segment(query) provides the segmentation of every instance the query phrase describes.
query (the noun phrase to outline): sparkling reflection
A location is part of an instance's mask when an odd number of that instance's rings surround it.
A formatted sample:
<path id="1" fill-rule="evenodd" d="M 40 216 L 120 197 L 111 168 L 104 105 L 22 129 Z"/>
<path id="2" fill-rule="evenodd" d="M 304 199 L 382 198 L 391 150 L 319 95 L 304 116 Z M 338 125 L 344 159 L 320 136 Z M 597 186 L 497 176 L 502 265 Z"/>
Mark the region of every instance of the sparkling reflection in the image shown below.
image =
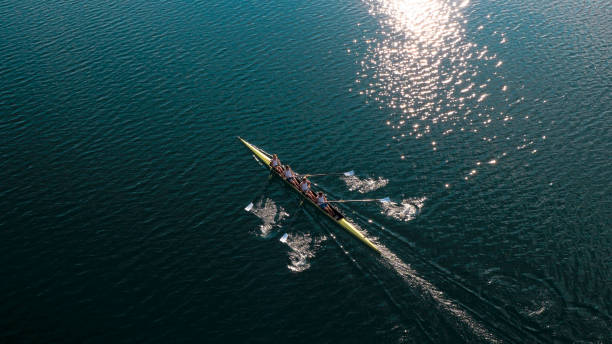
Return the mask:
<path id="1" fill-rule="evenodd" d="M 473 18 L 485 22 L 485 25 L 469 26 L 474 5 L 469 1 L 435 0 L 362 0 L 368 7 L 370 15 L 379 23 L 375 32 L 364 31 L 365 53 L 354 52 L 361 66 L 356 79 L 356 91 L 363 95 L 367 103 L 372 103 L 390 115 L 384 121 L 392 133 L 392 139 L 400 160 L 408 160 L 403 142 L 407 139 L 426 139 L 432 152 L 443 157 L 452 151 L 458 154 L 466 153 L 468 158 L 461 162 L 459 178 L 465 181 L 479 178 L 484 168 L 500 168 L 509 150 L 531 155 L 538 153 L 537 145 L 540 135 L 532 138 L 520 133 L 515 124 L 520 119 L 531 121 L 529 113 L 519 113 L 529 107 L 524 104 L 526 100 L 520 93 L 524 86 L 505 78 L 502 71 L 503 62 L 494 51 L 507 42 L 506 33 L 488 30 L 486 23 L 491 21 L 490 16 Z M 477 39 L 491 45 L 473 43 Z M 473 166 L 474 160 L 483 162 Z M 492 39 L 482 39 L 488 34 Z"/>
<path id="2" fill-rule="evenodd" d="M 401 129 L 409 125 L 407 135 L 418 138 L 430 133 L 435 125 L 448 122 L 473 124 L 473 116 L 485 121 L 491 116 L 474 110 L 487 107 L 486 101 L 491 93 L 488 89 L 491 79 L 480 76 L 479 67 L 484 61 L 495 60 L 496 56 L 490 53 L 487 47 L 479 47 L 465 39 L 466 23 L 463 12 L 469 4 L 468 0 L 460 2 L 449 2 L 437 0 L 364 0 L 369 7 L 370 14 L 380 21 L 380 29 L 375 38 L 367 39 L 368 52 L 361 62 L 362 69 L 356 81 L 365 85 L 361 92 L 369 99 L 393 109 L 395 118 L 386 123 L 394 129 Z M 502 61 L 494 61 L 498 66 Z"/>

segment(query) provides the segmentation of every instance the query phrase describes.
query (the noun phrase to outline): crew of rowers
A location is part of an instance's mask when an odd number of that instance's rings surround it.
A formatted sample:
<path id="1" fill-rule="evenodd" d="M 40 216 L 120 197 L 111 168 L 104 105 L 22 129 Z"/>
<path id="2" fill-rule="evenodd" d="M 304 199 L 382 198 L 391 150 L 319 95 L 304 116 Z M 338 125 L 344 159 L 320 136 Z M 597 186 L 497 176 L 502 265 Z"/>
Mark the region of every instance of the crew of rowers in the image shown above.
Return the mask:
<path id="1" fill-rule="evenodd" d="M 304 194 L 313 201 L 320 207 L 333 217 L 334 213 L 331 207 L 328 203 L 326 196 L 319 190 L 316 195 L 310 188 L 310 182 L 306 176 L 302 177 L 300 180 L 296 173 L 292 171 L 291 167 L 288 165 L 283 166 L 275 153 L 270 162 L 270 166 L 290 183 L 295 186 Z"/>

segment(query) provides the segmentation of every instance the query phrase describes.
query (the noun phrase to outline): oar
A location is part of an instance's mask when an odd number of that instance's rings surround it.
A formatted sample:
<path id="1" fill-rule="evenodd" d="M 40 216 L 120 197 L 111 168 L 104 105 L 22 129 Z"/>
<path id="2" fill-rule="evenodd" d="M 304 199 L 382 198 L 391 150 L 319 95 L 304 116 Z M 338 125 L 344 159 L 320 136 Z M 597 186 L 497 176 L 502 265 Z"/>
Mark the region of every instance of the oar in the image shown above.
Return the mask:
<path id="1" fill-rule="evenodd" d="M 384 197 L 386 198 L 376 199 L 368 199 L 348 200 L 332 200 L 327 202 L 330 203 L 335 203 L 354 202 L 373 202 L 377 201 L 383 203 L 387 203 L 391 202 L 390 198 L 388 197 Z"/>
<path id="2" fill-rule="evenodd" d="M 306 174 L 302 176 L 304 177 L 323 176 L 332 175 L 339 175 L 350 176 L 354 176 L 355 174 L 354 170 L 352 170 L 347 172 L 329 173 L 311 174 Z"/>

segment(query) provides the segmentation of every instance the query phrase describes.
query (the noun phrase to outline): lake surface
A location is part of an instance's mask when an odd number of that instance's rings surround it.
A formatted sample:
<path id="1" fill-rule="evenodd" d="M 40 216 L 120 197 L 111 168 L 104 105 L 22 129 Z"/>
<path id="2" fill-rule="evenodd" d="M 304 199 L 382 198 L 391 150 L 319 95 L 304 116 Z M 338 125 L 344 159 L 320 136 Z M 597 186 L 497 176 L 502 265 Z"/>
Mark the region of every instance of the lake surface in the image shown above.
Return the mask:
<path id="1" fill-rule="evenodd" d="M 24 1 L 0 1 L 0 342 L 166 343 L 170 342 L 249 343 L 612 343 L 612 5 L 610 1 L 350 0 L 341 2 L 319 1 Z M 300 173 L 357 172 L 355 177 L 324 176 L 311 178 L 332 199 L 392 198 L 393 203 L 342 203 L 339 207 L 383 253 L 378 255 L 317 211 L 257 163 L 236 136 L 274 153 Z"/>

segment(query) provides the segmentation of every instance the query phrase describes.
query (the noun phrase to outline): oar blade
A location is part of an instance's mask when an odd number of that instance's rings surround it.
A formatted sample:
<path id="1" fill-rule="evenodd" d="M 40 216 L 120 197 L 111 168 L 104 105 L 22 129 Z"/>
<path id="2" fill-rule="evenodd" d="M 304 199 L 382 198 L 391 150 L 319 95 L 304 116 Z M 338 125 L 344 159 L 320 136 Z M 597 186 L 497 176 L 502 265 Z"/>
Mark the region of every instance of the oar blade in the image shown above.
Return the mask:
<path id="1" fill-rule="evenodd" d="M 286 233 L 280 238 L 280 242 L 286 243 L 288 238 L 288 234 Z"/>
<path id="2" fill-rule="evenodd" d="M 386 197 L 378 200 L 382 203 L 387 203 L 391 202 L 390 198 L 388 197 Z"/>
<path id="3" fill-rule="evenodd" d="M 355 175 L 355 171 L 353 170 L 350 171 L 342 173 L 345 175 L 343 176 L 353 176 Z"/>
<path id="4" fill-rule="evenodd" d="M 254 204 L 252 202 L 248 204 L 244 209 L 244 210 L 248 212 L 253 208 Z"/>

